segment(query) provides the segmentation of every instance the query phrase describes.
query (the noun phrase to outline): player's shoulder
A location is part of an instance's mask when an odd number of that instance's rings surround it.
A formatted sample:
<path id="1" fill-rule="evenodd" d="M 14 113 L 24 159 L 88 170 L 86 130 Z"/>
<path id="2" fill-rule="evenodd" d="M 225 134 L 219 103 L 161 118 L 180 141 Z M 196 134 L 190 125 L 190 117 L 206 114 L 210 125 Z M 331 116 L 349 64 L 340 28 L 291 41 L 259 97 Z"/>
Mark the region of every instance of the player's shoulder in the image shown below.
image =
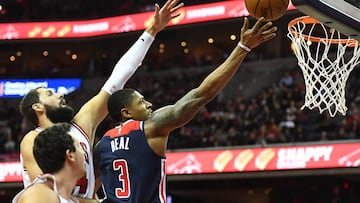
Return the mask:
<path id="1" fill-rule="evenodd" d="M 37 136 L 39 133 L 39 131 L 31 130 L 33 131 L 29 131 L 22 139 L 20 143 L 20 151 L 22 154 L 27 152 L 32 152 L 33 144 L 34 146 L 34 141 Z"/>
<path id="2" fill-rule="evenodd" d="M 113 137 L 116 136 L 121 136 L 129 134 L 131 131 L 135 131 L 143 129 L 142 128 L 142 126 L 141 126 L 143 122 L 142 121 L 130 120 L 128 121 L 127 121 L 121 125 L 115 127 L 107 131 L 104 135 L 105 136 Z"/>
<path id="3" fill-rule="evenodd" d="M 22 143 L 20 144 L 25 143 L 33 142 L 39 133 L 40 132 L 36 130 L 32 130 L 28 132 L 23 138 L 21 142 Z"/>
<path id="4" fill-rule="evenodd" d="M 126 121 L 121 127 L 123 129 L 133 130 L 137 130 L 141 129 L 141 124 L 144 122 L 135 120 L 128 120 L 130 121 Z"/>
<path id="5" fill-rule="evenodd" d="M 115 128 L 110 129 L 105 132 L 104 137 L 113 137 L 119 135 L 119 128 L 117 127 L 113 127 Z"/>
<path id="6" fill-rule="evenodd" d="M 59 199 L 57 193 L 54 192 L 50 187 L 45 184 L 36 184 L 27 188 L 21 196 L 21 197 L 18 202 L 25 202 L 23 203 L 31 202 L 35 202 L 39 203 L 46 202 L 55 202 L 53 203 L 59 202 Z"/>

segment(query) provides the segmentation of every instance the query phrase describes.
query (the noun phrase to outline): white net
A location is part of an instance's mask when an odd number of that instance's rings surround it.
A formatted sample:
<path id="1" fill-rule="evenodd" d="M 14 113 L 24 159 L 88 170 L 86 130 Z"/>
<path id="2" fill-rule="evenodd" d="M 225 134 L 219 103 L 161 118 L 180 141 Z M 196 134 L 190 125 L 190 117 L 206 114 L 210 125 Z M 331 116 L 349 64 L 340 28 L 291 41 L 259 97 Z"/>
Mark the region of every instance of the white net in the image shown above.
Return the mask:
<path id="1" fill-rule="evenodd" d="M 345 91 L 346 83 L 351 71 L 360 63 L 360 49 L 359 44 L 356 40 L 346 37 L 336 30 L 328 28 L 323 24 L 317 21 L 312 22 L 304 20 L 299 20 L 295 23 L 289 23 L 288 32 L 288 36 L 293 43 L 294 53 L 298 60 L 298 64 L 302 71 L 305 82 L 305 102 L 301 109 L 307 107 L 310 109 L 318 108 L 321 113 L 327 111 L 332 118 L 338 113 L 345 115 L 347 110 L 346 104 Z"/>

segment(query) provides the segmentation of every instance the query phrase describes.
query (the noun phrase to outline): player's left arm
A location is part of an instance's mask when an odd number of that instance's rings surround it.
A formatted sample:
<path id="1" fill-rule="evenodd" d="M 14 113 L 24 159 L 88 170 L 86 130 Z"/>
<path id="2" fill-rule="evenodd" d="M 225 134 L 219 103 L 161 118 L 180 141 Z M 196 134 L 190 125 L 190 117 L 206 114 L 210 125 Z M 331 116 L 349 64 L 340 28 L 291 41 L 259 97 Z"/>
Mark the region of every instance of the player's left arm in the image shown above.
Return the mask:
<path id="1" fill-rule="evenodd" d="M 108 112 L 107 109 L 107 102 L 110 95 L 114 92 L 123 88 L 128 79 L 132 76 L 140 65 L 151 45 L 157 33 L 164 29 L 171 20 L 179 16 L 178 10 L 184 5 L 182 3 L 178 4 L 179 0 L 168 0 L 161 9 L 157 4 L 155 7 L 155 13 L 150 24 L 145 31 L 133 45 L 120 59 L 115 66 L 112 73 L 98 94 L 88 101 L 80 110 L 74 118 L 74 122 L 81 126 L 90 137 L 90 143 L 92 146 L 94 139 L 94 133 L 97 127 L 106 116 Z"/>

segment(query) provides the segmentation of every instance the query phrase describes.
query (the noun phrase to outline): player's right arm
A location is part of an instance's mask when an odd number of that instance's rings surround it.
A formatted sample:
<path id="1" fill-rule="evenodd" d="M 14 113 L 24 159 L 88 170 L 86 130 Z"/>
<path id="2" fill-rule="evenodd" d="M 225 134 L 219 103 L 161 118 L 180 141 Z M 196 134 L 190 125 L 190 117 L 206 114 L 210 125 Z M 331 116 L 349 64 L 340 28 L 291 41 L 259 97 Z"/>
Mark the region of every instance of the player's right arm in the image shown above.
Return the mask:
<path id="1" fill-rule="evenodd" d="M 236 46 L 227 59 L 206 77 L 197 88 L 194 89 L 189 92 L 173 105 L 167 106 L 154 112 L 149 122 L 148 120 L 146 125 L 152 125 L 149 129 L 153 130 L 151 135 L 158 137 L 166 137 L 170 131 L 183 125 L 190 121 L 198 111 L 218 94 L 230 80 L 236 72 L 248 53 L 241 45 L 244 45 L 251 48 L 254 48 L 276 36 L 275 31 L 276 33 L 277 28 L 273 26 L 271 22 L 262 25 L 263 21 L 263 17 L 259 19 L 252 28 L 249 28 L 249 21 L 246 17 L 241 31 L 240 38 L 240 45 Z"/>
<path id="2" fill-rule="evenodd" d="M 30 179 L 31 183 L 38 175 L 42 174 L 42 170 L 39 167 L 34 157 L 33 152 L 34 141 L 39 132 L 33 130 L 26 134 L 21 142 L 20 147 L 20 151 L 23 161 L 23 167 L 26 169 Z"/>
<path id="3" fill-rule="evenodd" d="M 241 32 L 239 45 L 235 47 L 228 58 L 205 78 L 197 88 L 195 88 L 189 92 L 173 105 L 166 106 L 154 112 L 150 119 L 146 120 L 145 125 L 145 130 L 149 144 L 156 154 L 164 156 L 166 150 L 168 135 L 174 129 L 182 126 L 191 120 L 200 109 L 214 98 L 224 87 L 230 80 L 236 72 L 248 53 L 249 50 L 244 49 L 242 46 L 253 48 L 275 37 L 277 28 L 272 26 L 271 21 L 262 26 L 263 18 L 260 18 L 250 30 L 249 27 L 249 21 L 246 17 Z"/>

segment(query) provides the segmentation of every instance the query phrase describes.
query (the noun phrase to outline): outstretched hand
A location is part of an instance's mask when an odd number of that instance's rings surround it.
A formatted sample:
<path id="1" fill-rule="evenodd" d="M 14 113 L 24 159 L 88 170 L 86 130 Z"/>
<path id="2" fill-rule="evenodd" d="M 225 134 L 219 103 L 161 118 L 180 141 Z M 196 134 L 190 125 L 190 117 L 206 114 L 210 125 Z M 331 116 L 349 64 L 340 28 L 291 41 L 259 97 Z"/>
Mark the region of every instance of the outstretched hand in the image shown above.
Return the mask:
<path id="1" fill-rule="evenodd" d="M 263 25 L 264 19 L 263 17 L 259 18 L 257 22 L 255 24 L 250 30 L 249 27 L 249 22 L 248 18 L 245 17 L 243 26 L 241 30 L 240 42 L 244 45 L 250 48 L 254 48 L 263 43 L 275 37 L 276 35 L 277 27 L 273 26 L 272 22 L 267 22 L 267 23 Z"/>
<path id="2" fill-rule="evenodd" d="M 155 34 L 165 28 L 170 21 L 171 20 L 180 16 L 179 9 L 183 7 L 185 5 L 182 3 L 178 4 L 179 0 L 168 0 L 161 9 L 158 4 L 155 4 L 155 14 L 149 27 L 154 33 Z"/>

